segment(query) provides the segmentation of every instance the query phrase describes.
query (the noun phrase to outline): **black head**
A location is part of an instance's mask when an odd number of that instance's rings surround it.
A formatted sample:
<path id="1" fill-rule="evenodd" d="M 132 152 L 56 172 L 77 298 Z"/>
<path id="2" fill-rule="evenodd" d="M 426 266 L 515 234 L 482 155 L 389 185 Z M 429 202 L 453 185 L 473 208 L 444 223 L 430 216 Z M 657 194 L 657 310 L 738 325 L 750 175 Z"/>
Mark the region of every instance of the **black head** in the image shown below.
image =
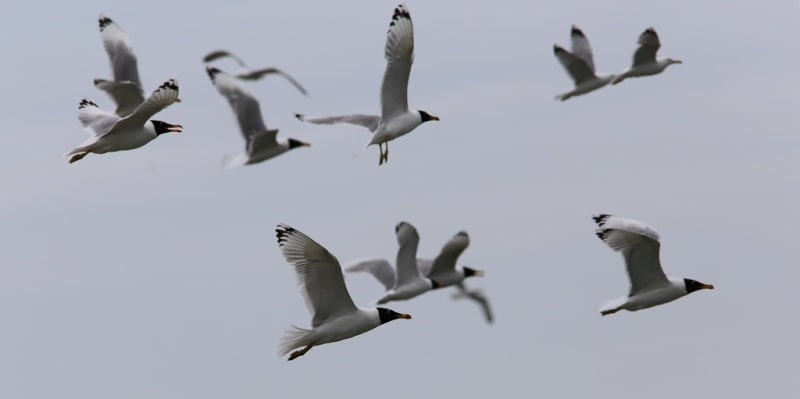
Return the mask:
<path id="1" fill-rule="evenodd" d="M 425 111 L 418 111 L 421 117 L 421 123 L 422 123 L 429 121 L 439 121 L 439 117 L 431 115 Z"/>
<path id="2" fill-rule="evenodd" d="M 485 276 L 483 271 L 470 268 L 471 267 L 464 266 L 463 269 L 465 278 L 473 276 L 481 277 Z"/>
<path id="3" fill-rule="evenodd" d="M 378 307 L 377 309 L 379 313 L 380 323 L 383 324 L 396 319 L 411 319 L 411 316 L 407 314 L 401 314 L 394 311 L 386 308 Z"/>
<path id="4" fill-rule="evenodd" d="M 212 81 L 213 82 L 214 81 L 217 74 L 221 73 L 221 70 L 215 67 L 206 67 L 206 70 L 209 77 Z"/>
<path id="5" fill-rule="evenodd" d="M 182 126 L 180 125 L 167 123 L 162 121 L 156 120 L 149 121 L 154 125 L 155 131 L 157 135 L 169 132 L 182 132 Z"/>
<path id="6" fill-rule="evenodd" d="M 706 284 L 699 282 L 695 280 L 684 278 L 685 287 L 688 293 L 691 293 L 703 289 L 714 289 L 714 286 L 710 284 Z"/>
<path id="7" fill-rule="evenodd" d="M 310 146 L 310 144 L 305 142 L 300 141 L 295 139 L 289 138 L 288 141 L 289 148 L 292 149 L 305 146 L 306 147 Z"/>

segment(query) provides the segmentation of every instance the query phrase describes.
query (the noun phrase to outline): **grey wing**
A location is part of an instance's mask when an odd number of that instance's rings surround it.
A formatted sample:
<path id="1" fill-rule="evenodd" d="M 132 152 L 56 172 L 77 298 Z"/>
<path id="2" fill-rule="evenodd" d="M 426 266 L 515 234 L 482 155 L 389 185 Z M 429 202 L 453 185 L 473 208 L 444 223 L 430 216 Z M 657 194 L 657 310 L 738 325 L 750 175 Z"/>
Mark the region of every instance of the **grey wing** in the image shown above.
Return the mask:
<path id="1" fill-rule="evenodd" d="M 344 268 L 345 272 L 367 272 L 377 279 L 385 288 L 387 291 L 391 289 L 395 286 L 396 279 L 395 270 L 387 259 L 366 259 L 349 262 Z"/>
<path id="2" fill-rule="evenodd" d="M 480 289 L 475 289 L 471 290 L 466 288 L 463 282 L 456 285 L 459 292 L 453 295 L 454 299 L 466 298 L 474 301 L 480 306 L 488 323 L 492 324 L 494 319 L 492 310 L 487 297 Z"/>
<path id="3" fill-rule="evenodd" d="M 417 266 L 419 270 L 421 275 L 424 276 L 429 277 L 430 271 L 432 269 L 433 263 L 433 259 L 429 259 L 417 258 Z"/>
<path id="4" fill-rule="evenodd" d="M 345 285 L 341 267 L 337 259 L 323 247 L 301 232 L 287 225 L 279 224 L 276 230 L 279 247 L 287 261 L 294 267 L 302 294 L 312 316 L 312 327 L 317 327 L 331 317 L 355 311 L 357 309 L 350 296 Z"/>
<path id="5" fill-rule="evenodd" d="M 419 242 L 419 236 L 416 228 L 409 223 L 405 222 L 400 222 L 396 227 L 396 236 L 399 246 L 396 263 L 397 273 L 397 279 L 395 287 L 402 286 L 418 280 L 422 277 L 416 263 L 416 255 Z"/>
<path id="6" fill-rule="evenodd" d="M 106 92 L 111 98 L 117 106 L 115 113 L 121 117 L 129 116 L 144 100 L 143 92 L 139 86 L 130 81 L 119 82 L 102 79 L 95 79 L 94 84 L 97 88 Z"/>
<path id="7" fill-rule="evenodd" d="M 634 66 L 651 63 L 656 61 L 656 54 L 660 47 L 660 41 L 655 30 L 652 27 L 645 30 L 640 36 L 638 40 L 639 47 L 637 49 L 634 54 L 633 61 Z"/>
<path id="8" fill-rule="evenodd" d="M 385 57 L 387 61 L 387 65 L 381 88 L 381 105 L 382 109 L 381 116 L 385 121 L 408 111 L 407 91 L 409 78 L 414 56 L 414 46 L 413 27 L 410 15 L 404 4 L 400 4 L 395 10 L 389 27 L 385 49 Z"/>
<path id="9" fill-rule="evenodd" d="M 622 253 L 631 285 L 630 295 L 648 290 L 652 288 L 669 284 L 668 279 L 664 273 L 659 260 L 660 245 L 658 234 L 651 228 L 635 220 L 608 215 L 599 215 L 594 218 L 599 227 L 596 231 L 597 236 L 613 250 Z"/>
<path id="10" fill-rule="evenodd" d="M 137 107 L 133 113 L 122 119 L 118 123 L 118 125 L 141 126 L 145 124 L 152 116 L 177 101 L 179 92 L 177 80 L 171 79 L 161 84 L 144 102 Z"/>
<path id="11" fill-rule="evenodd" d="M 246 138 L 247 141 L 246 146 L 246 150 L 247 154 L 252 155 L 265 150 L 271 147 L 276 147 L 278 144 L 276 138 L 278 132 L 278 128 L 273 130 L 267 130 L 255 132 Z"/>
<path id="12" fill-rule="evenodd" d="M 374 132 L 377 128 L 380 122 L 380 117 L 378 116 L 360 114 L 336 116 L 307 118 L 304 114 L 295 113 L 295 117 L 299 120 L 305 122 L 316 124 L 333 124 L 346 123 L 366 127 L 370 132 Z"/>
<path id="13" fill-rule="evenodd" d="M 262 136 L 259 141 L 271 138 L 272 143 L 267 142 L 262 144 L 276 144 L 275 137 L 277 130 L 269 131 L 265 125 L 261 114 L 260 105 L 258 101 L 242 84 L 238 79 L 214 67 L 206 67 L 207 72 L 213 84 L 220 94 L 227 99 L 237 119 L 242 134 L 248 145 L 248 154 L 250 151 L 254 136 L 258 134 Z"/>
<path id="14" fill-rule="evenodd" d="M 441 251 L 434 260 L 428 276 L 435 276 L 441 274 L 451 273 L 455 270 L 457 259 L 469 245 L 469 237 L 466 231 L 460 231 L 449 240 L 443 247 Z"/>
<path id="15" fill-rule="evenodd" d="M 128 81 L 133 83 L 142 91 L 142 85 L 139 78 L 136 55 L 133 50 L 132 44 L 129 38 L 115 22 L 109 18 L 101 14 L 99 18 L 99 24 L 101 36 L 106 51 L 109 57 L 115 81 L 120 82 Z"/>
<path id="16" fill-rule="evenodd" d="M 101 136 L 109 132 L 113 127 L 121 118 L 117 115 L 112 114 L 100 109 L 95 103 L 87 99 L 84 99 L 79 102 L 78 118 L 82 125 L 92 136 L 97 137 Z"/>
<path id="17" fill-rule="evenodd" d="M 221 58 L 232 58 L 236 62 L 242 67 L 245 68 L 247 67 L 243 60 L 231 53 L 225 50 L 217 50 L 211 52 L 204 56 L 203 61 L 207 63 L 215 60 Z"/>
<path id="18" fill-rule="evenodd" d="M 596 72 L 593 60 L 593 53 L 589 41 L 580 29 L 573 25 L 571 32 L 571 53 L 583 60 L 593 74 Z"/>
<path id="19" fill-rule="evenodd" d="M 585 60 L 573 54 L 557 45 L 554 45 L 554 54 L 573 80 L 576 86 L 595 77 L 594 73 Z"/>
<path id="20" fill-rule="evenodd" d="M 304 87 L 297 81 L 292 77 L 279 69 L 275 68 L 263 68 L 241 73 L 236 75 L 237 78 L 245 80 L 257 80 L 268 74 L 277 74 L 283 77 L 287 80 L 300 91 L 303 95 L 308 96 L 308 93 Z"/>

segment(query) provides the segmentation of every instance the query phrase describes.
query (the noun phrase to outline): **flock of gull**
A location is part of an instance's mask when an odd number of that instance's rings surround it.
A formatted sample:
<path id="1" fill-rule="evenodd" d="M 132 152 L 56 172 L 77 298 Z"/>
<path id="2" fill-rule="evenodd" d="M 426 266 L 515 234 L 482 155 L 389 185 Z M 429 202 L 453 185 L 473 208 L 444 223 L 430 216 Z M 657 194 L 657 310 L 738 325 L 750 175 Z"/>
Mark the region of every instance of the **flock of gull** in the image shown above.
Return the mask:
<path id="1" fill-rule="evenodd" d="M 279 224 L 276 230 L 278 244 L 286 260 L 294 267 L 301 293 L 312 315 L 311 330 L 292 326 L 281 341 L 278 352 L 292 360 L 307 353 L 312 347 L 353 337 L 394 319 L 411 319 L 410 315 L 377 306 L 393 301 L 408 300 L 432 290 L 453 286 L 458 289 L 452 298 L 468 298 L 479 304 L 488 323 L 494 321 L 488 299 L 480 289 L 469 289 L 464 282 L 467 277 L 484 276 L 484 271 L 457 265 L 457 260 L 469 244 L 469 235 L 463 230 L 453 236 L 434 259 L 417 258 L 419 233 L 409 222 L 399 222 L 395 229 L 399 249 L 394 267 L 387 259 L 362 259 L 342 266 L 334 255 L 308 236 L 288 225 Z M 116 105 L 115 111 L 102 110 L 88 98 L 79 102 L 78 119 L 90 135 L 89 139 L 66 154 L 71 164 L 91 153 L 98 154 L 140 148 L 164 133 L 183 131 L 181 125 L 150 118 L 180 99 L 177 79 L 168 79 L 145 98 L 131 41 L 121 28 L 111 19 L 102 15 L 99 19 L 100 34 L 112 68 L 113 80 L 95 79 L 94 86 L 108 94 Z M 318 117 L 294 114 L 299 121 L 324 125 L 344 123 L 365 127 L 372 133 L 361 152 L 373 145 L 380 147 L 379 165 L 388 161 L 389 142 L 409 133 L 425 122 L 440 120 L 437 116 L 421 110 L 409 110 L 407 95 L 408 82 L 414 57 L 414 41 L 412 20 L 407 7 L 403 3 L 394 9 L 387 36 L 384 54 L 387 62 L 380 93 L 381 115 L 358 114 Z M 666 303 L 696 291 L 715 287 L 691 279 L 667 277 L 661 267 L 659 235 L 654 229 L 636 220 L 603 214 L 594 217 L 597 236 L 614 251 L 622 253 L 631 286 L 629 294 L 604 304 L 597 309 L 604 316 L 622 310 L 635 311 Z M 304 95 L 308 92 L 293 77 L 276 68 L 250 69 L 240 58 L 224 50 L 209 52 L 203 60 L 206 64 L 222 58 L 232 58 L 244 71 L 233 75 L 207 64 L 206 70 L 212 84 L 229 103 L 246 143 L 244 154 L 223 157 L 223 167 L 233 168 L 265 161 L 292 149 L 309 146 L 306 142 L 291 138 L 277 138 L 278 129 L 267 129 L 262 117 L 259 102 L 245 86 L 247 82 L 272 74 L 284 77 Z M 655 30 L 649 27 L 640 36 L 631 67 L 617 75 L 598 75 L 595 70 L 591 45 L 581 30 L 573 25 L 571 32 L 571 52 L 554 44 L 554 54 L 574 81 L 575 89 L 555 97 L 563 101 L 630 78 L 658 74 L 681 60 L 655 57 L 661 43 Z M 387 290 L 372 306 L 358 307 L 345 286 L 344 272 L 368 272 Z"/>

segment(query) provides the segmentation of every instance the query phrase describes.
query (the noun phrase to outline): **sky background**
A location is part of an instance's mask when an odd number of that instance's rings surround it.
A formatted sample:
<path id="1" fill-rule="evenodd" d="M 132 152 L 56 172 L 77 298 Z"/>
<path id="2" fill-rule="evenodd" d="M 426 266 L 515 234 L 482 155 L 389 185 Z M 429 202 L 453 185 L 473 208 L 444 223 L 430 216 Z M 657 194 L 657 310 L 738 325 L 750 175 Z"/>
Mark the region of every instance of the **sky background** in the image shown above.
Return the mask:
<path id="1" fill-rule="evenodd" d="M 797 1 L 545 2 L 494 1 L 490 2 L 431 1 L 407 3 L 415 25 L 416 56 L 409 87 L 409 106 L 442 117 L 391 143 L 389 163 L 379 167 L 376 147 L 354 158 L 369 136 L 363 127 L 302 125 L 291 114 L 379 113 L 378 92 L 385 65 L 382 48 L 395 1 L 143 2 L 19 2 L 0 16 L 4 134 L 0 240 L 0 398 L 149 398 L 382 397 L 486 397 L 492 395 L 577 398 L 788 397 L 799 393 L 798 364 L 800 327 L 797 253 L 800 192 L 798 100 L 800 69 L 795 28 L 800 15 Z M 307 327 L 311 322 L 291 270 L 278 249 L 273 228 L 282 221 L 306 233 L 344 262 L 361 257 L 396 257 L 395 223 L 405 219 L 420 232 L 419 255 L 432 258 L 455 232 L 467 229 L 472 241 L 458 263 L 486 270 L 486 278 L 468 281 L 490 296 L 497 320 L 487 326 L 476 304 L 450 300 L 450 291 L 433 292 L 389 307 L 414 315 L 349 340 L 318 347 L 292 363 L 276 356 L 278 340 L 289 325 Z M 114 106 L 91 80 L 112 77 L 96 24 L 101 11 L 116 21 L 133 41 L 146 94 L 169 78 L 178 78 L 181 101 L 158 114 L 157 119 L 184 125 L 184 133 L 165 135 L 138 150 L 89 156 L 72 166 L 61 156 L 87 138 L 76 117 L 78 101 L 86 96 L 107 110 Z M 716 286 L 660 307 L 601 318 L 594 308 L 628 291 L 622 258 L 596 238 L 591 214 L 610 213 L 643 221 L 662 234 L 662 263 L 670 276 L 693 278 Z M 222 155 L 244 150 L 230 107 L 210 83 L 200 59 L 214 49 L 231 49 L 253 67 L 278 66 L 298 79 L 311 93 L 308 99 L 277 76 L 247 85 L 260 100 L 267 127 L 312 144 L 259 165 L 221 170 Z M 658 76 L 630 80 L 562 103 L 552 99 L 573 85 L 551 51 L 555 42 L 567 47 L 572 23 L 583 29 L 593 46 L 598 72 L 615 73 L 628 68 L 640 32 L 653 25 L 663 42 L 659 56 L 683 59 Z M 349 275 L 346 280 L 355 302 L 365 305 L 381 295 L 381 285 L 365 275 Z M 217 67 L 236 73 L 234 62 L 219 61 Z"/>

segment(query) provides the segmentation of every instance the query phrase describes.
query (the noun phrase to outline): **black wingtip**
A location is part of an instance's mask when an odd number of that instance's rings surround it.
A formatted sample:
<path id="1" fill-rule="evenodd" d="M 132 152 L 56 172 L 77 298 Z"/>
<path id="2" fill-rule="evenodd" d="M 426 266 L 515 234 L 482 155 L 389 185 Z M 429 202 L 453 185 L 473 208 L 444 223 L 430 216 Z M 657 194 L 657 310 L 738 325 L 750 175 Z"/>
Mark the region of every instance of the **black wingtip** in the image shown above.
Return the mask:
<path id="1" fill-rule="evenodd" d="M 604 242 L 605 242 L 611 230 L 609 229 L 603 229 L 601 230 L 597 230 L 596 233 L 597 237 L 603 241 Z"/>
<path id="2" fill-rule="evenodd" d="M 574 36 L 578 36 L 585 37 L 584 33 L 576 26 L 574 24 L 571 29 L 571 35 Z"/>
<path id="3" fill-rule="evenodd" d="M 554 54 L 558 55 L 560 53 L 565 52 L 565 49 L 564 49 L 560 46 L 556 44 L 554 44 L 553 47 Z"/>
<path id="4" fill-rule="evenodd" d="M 101 15 L 98 20 L 100 30 L 102 31 L 103 29 L 112 23 L 113 23 L 113 20 L 105 16 Z"/>
<path id="5" fill-rule="evenodd" d="M 603 226 L 607 220 L 611 215 L 607 214 L 600 214 L 592 217 L 595 222 L 599 227 L 603 227 Z"/>
<path id="6" fill-rule="evenodd" d="M 221 70 L 215 67 L 206 67 L 206 70 L 209 77 L 212 81 L 212 83 L 215 79 L 215 76 L 220 73 L 221 73 Z"/>
<path id="7" fill-rule="evenodd" d="M 84 98 L 84 99 L 81 100 L 79 104 L 79 109 L 82 109 L 88 107 L 98 107 L 95 103 L 90 100 Z"/>
<path id="8" fill-rule="evenodd" d="M 294 113 L 295 118 L 301 121 L 304 121 L 305 115 L 300 113 Z"/>
<path id="9" fill-rule="evenodd" d="M 401 19 L 406 19 L 410 20 L 411 19 L 410 14 L 407 9 L 402 5 L 404 4 L 399 4 L 394 10 L 393 16 L 392 17 L 392 21 L 390 24 L 390 28 L 394 26 L 396 21 L 400 20 Z"/>
<path id="10" fill-rule="evenodd" d="M 283 245 L 288 240 L 288 236 L 295 232 L 295 229 L 287 225 L 283 224 L 279 224 L 276 229 L 276 234 L 279 247 Z"/>
<path id="11" fill-rule="evenodd" d="M 177 92 L 178 88 L 177 81 L 174 79 L 169 79 L 169 80 L 163 83 L 159 86 L 157 90 L 166 89 L 166 88 L 174 90 L 176 90 Z"/>

